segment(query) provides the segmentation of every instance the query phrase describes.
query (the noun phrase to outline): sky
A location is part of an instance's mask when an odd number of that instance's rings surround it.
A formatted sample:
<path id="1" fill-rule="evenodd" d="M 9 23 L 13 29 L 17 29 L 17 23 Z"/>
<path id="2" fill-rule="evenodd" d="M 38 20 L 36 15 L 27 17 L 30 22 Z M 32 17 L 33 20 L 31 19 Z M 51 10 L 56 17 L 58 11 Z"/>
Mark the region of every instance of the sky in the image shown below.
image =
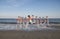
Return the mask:
<path id="1" fill-rule="evenodd" d="M 60 0 L 0 0 L 0 17 L 12 17 L 23 16 L 24 17 L 28 15 L 33 15 L 42 17 L 49 16 L 51 18 L 60 18 Z"/>

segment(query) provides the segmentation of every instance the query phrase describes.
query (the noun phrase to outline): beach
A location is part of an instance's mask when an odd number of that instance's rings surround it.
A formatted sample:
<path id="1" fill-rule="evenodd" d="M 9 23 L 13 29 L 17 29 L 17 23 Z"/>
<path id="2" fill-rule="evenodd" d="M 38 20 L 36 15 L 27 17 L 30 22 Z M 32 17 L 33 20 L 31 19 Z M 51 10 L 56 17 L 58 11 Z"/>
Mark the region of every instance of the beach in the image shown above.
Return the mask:
<path id="1" fill-rule="evenodd" d="M 44 27 L 40 27 L 40 29 L 39 30 L 33 30 L 31 29 L 31 31 L 29 29 L 28 30 L 26 29 L 26 30 L 20 30 L 20 29 L 19 30 L 16 30 L 16 26 L 18 26 L 17 24 L 0 24 L 0 39 L 60 39 L 60 25 L 59 26 L 55 24 L 55 25 L 54 24 L 51 24 L 52 26 L 49 26 L 50 27 L 44 28 Z M 32 25 L 31 25 L 32 26 Z M 55 26 L 56 25 L 56 26 Z M 59 30 L 58 30 L 59 29 Z"/>
<path id="2" fill-rule="evenodd" d="M 10 31 L 0 31 L 0 39 L 60 39 L 60 31 L 44 31 L 46 30 L 42 31 L 24 31 L 18 30 L 20 31 L 12 30 Z"/>

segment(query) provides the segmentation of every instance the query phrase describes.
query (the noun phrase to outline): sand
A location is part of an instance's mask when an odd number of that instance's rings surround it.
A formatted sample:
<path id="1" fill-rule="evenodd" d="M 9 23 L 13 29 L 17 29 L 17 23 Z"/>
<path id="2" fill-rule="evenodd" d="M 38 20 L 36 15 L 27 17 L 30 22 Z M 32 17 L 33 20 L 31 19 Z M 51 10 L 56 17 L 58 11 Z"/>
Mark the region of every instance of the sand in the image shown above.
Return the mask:
<path id="1" fill-rule="evenodd" d="M 26 31 L 19 31 L 21 30 L 17 31 L 12 31 L 14 30 L 10 31 L 0 31 L 0 39 L 60 39 L 60 31 L 44 31 L 46 30 L 42 31 L 28 31 L 30 32 Z"/>

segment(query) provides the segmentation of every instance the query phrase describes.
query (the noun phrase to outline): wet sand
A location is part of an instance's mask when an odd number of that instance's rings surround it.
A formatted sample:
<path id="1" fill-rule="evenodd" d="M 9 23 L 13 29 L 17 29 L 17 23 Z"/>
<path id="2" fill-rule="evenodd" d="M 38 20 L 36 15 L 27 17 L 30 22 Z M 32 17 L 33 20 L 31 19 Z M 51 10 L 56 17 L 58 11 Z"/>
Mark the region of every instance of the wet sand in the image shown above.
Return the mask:
<path id="1" fill-rule="evenodd" d="M 23 31 L 19 30 L 20 31 L 15 31 L 11 30 L 13 31 L 0 31 L 0 39 L 60 39 L 60 31 L 44 31 L 46 30 L 42 31 L 29 31 L 29 32 L 27 31 Z"/>

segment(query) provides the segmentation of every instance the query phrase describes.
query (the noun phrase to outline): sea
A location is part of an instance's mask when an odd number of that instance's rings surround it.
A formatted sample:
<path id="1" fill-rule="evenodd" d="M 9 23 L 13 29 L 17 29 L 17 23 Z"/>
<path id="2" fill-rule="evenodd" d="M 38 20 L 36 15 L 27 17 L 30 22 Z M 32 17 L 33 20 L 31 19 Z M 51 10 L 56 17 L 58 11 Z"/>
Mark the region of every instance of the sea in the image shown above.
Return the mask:
<path id="1" fill-rule="evenodd" d="M 39 25 L 31 24 L 28 25 L 27 23 L 27 25 L 17 24 L 17 22 L 16 18 L 0 18 L 0 30 L 4 30 L 2 31 L 7 30 L 23 30 L 28 31 L 41 30 L 60 30 L 60 26 L 59 26 L 49 27 L 51 26 L 48 27 L 44 25 L 43 26 Z M 49 24 L 60 24 L 60 18 L 49 18 Z M 27 26 L 29 27 L 26 27 Z M 18 28 L 17 29 L 17 27 L 18 27 Z"/>

